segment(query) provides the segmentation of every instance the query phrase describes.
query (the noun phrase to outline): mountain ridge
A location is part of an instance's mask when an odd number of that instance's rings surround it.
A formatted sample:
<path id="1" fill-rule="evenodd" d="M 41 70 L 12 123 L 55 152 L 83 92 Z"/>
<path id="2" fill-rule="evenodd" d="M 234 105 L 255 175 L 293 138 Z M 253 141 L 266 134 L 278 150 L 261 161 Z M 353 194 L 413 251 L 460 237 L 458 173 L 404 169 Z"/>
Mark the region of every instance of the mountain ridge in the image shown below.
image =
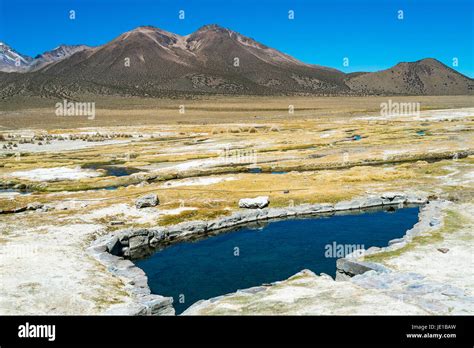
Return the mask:
<path id="1" fill-rule="evenodd" d="M 192 33 L 183 36 L 151 26 L 141 26 L 123 33 L 101 46 L 91 47 L 83 45 L 61 45 L 36 57 L 28 63 L 33 68 L 0 73 L 0 97 L 5 98 L 17 93 L 27 95 L 56 96 L 73 95 L 78 93 L 115 94 L 127 96 L 157 96 L 177 94 L 244 94 L 254 95 L 298 94 L 333 95 L 408 94 L 419 95 L 472 94 L 474 81 L 433 58 L 426 58 L 413 62 L 401 62 L 388 69 L 372 72 L 357 72 L 347 74 L 333 68 L 304 63 L 291 56 L 263 44 L 251 38 L 216 24 L 209 24 L 201 27 Z"/>

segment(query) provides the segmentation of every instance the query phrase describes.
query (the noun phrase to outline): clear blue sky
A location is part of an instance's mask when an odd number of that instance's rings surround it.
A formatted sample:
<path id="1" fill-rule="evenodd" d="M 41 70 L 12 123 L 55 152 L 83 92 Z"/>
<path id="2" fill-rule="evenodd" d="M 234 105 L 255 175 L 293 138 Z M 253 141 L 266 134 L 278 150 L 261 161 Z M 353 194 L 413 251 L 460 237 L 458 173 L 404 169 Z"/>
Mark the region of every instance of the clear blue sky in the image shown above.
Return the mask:
<path id="1" fill-rule="evenodd" d="M 151 25 L 180 34 L 188 34 L 205 24 L 215 23 L 239 32 L 260 42 L 289 54 L 304 62 L 334 67 L 347 72 L 358 71 L 373 71 L 387 68 L 401 61 L 412 61 L 427 57 L 433 57 L 452 67 L 453 56 L 458 58 L 460 66 L 454 68 L 467 75 L 474 76 L 474 26 L 473 22 L 474 0 L 312 0 L 112 0 L 0 0 L 0 39 L 21 53 L 33 56 L 62 44 L 75 44 L 100 45 L 127 31 L 141 25 Z M 76 20 L 70 20 L 67 13 L 72 9 L 76 11 Z M 404 10 L 404 20 L 397 20 L 397 10 Z M 349 57 L 350 67 L 342 67 L 343 57 Z M 179 9 L 185 10 L 185 20 L 178 20 Z M 288 20 L 288 13 L 290 9 L 295 11 L 295 20 Z"/>

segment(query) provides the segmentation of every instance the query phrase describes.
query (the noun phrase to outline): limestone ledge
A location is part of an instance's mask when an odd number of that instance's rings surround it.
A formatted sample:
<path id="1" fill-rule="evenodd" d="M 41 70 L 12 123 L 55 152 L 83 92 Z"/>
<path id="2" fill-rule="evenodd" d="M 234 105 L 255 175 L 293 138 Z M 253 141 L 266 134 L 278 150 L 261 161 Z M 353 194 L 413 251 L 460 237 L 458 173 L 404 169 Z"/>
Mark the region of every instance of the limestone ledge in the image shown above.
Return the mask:
<path id="1" fill-rule="evenodd" d="M 231 215 L 209 221 L 198 221 L 186 222 L 171 226 L 142 229 L 127 229 L 104 236 L 94 241 L 87 251 L 110 271 L 125 283 L 125 289 L 135 298 L 132 304 L 117 306 L 105 312 L 104 315 L 174 315 L 175 311 L 172 305 L 173 301 L 172 297 L 167 297 L 151 294 L 146 274 L 130 260 L 146 256 L 172 243 L 209 234 L 223 232 L 241 225 L 261 221 L 324 214 L 329 214 L 388 206 L 401 206 L 409 204 L 424 204 L 428 207 L 428 198 L 422 195 L 410 194 L 395 192 L 388 192 L 378 196 L 372 196 L 339 202 L 334 205 L 330 204 L 305 204 L 293 207 L 279 208 L 269 208 L 237 211 Z M 378 270 L 379 265 L 366 263 L 356 260 L 346 261 L 337 264 L 341 267 L 341 277 L 360 274 L 368 270 Z"/>
<path id="2" fill-rule="evenodd" d="M 385 273 L 389 271 L 383 265 L 376 263 L 364 261 L 364 258 L 369 255 L 380 254 L 395 251 L 404 247 L 415 237 L 422 234 L 428 233 L 442 226 L 442 218 L 443 210 L 451 203 L 448 201 L 436 200 L 424 205 L 420 210 L 418 217 L 418 221 L 403 237 L 395 239 L 389 241 L 387 247 L 372 247 L 366 250 L 358 250 L 357 253 L 351 254 L 337 260 L 336 265 L 337 269 L 336 280 L 345 280 L 372 270 L 381 273 Z"/>
<path id="3" fill-rule="evenodd" d="M 319 276 L 308 270 L 303 270 L 285 280 L 241 290 L 205 300 L 198 301 L 186 309 L 181 315 L 338 315 L 468 315 L 474 311 L 474 298 L 464 290 L 446 283 L 434 281 L 418 273 L 406 273 L 393 271 L 384 273 L 378 273 L 372 270 L 343 282 L 336 281 L 322 272 Z"/>
<path id="4" fill-rule="evenodd" d="M 183 312 L 182 315 L 247 315 L 251 314 L 264 315 L 278 314 L 291 315 L 452 315 L 468 315 L 474 311 L 474 297 L 466 290 L 455 285 L 437 280 L 416 272 L 402 272 L 388 268 L 381 264 L 363 261 L 365 256 L 395 251 L 410 243 L 414 237 L 424 234 L 428 234 L 442 227 L 444 212 L 453 202 L 437 200 L 428 202 L 420 210 L 418 222 L 402 237 L 390 241 L 388 246 L 383 248 L 373 247 L 337 260 L 337 271 L 335 280 L 323 273 L 319 276 L 308 270 L 304 270 L 287 279 L 269 284 L 241 290 L 209 299 L 196 302 Z"/>

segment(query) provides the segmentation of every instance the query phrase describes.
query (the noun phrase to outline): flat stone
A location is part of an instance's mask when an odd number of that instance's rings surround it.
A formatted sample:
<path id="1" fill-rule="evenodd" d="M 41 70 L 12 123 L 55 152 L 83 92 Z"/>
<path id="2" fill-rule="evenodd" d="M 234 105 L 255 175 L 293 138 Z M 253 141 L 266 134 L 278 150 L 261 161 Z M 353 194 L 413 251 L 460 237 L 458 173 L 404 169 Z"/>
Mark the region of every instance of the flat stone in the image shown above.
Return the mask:
<path id="1" fill-rule="evenodd" d="M 335 204 L 334 209 L 335 211 L 339 211 L 350 210 L 360 209 L 360 202 L 356 200 L 352 200 L 354 201 L 342 201 Z"/>
<path id="2" fill-rule="evenodd" d="M 109 222 L 110 227 L 111 226 L 124 225 L 124 222 L 123 221 L 113 220 Z"/>
<path id="3" fill-rule="evenodd" d="M 336 261 L 336 267 L 338 272 L 344 273 L 351 276 L 359 275 L 369 271 L 375 270 L 378 272 L 386 272 L 388 271 L 385 267 L 380 264 L 346 259 L 347 258 L 341 258 Z"/>
<path id="4" fill-rule="evenodd" d="M 135 201 L 135 205 L 137 209 L 139 209 L 147 207 L 153 207 L 159 204 L 159 200 L 157 195 L 152 193 L 153 194 L 148 194 L 140 197 Z"/>
<path id="5" fill-rule="evenodd" d="M 152 315 L 174 315 L 175 311 L 172 305 L 173 301 L 173 297 L 166 297 L 158 295 L 148 295 L 140 298 L 140 302 L 144 304 L 147 308 L 147 314 Z"/>
<path id="6" fill-rule="evenodd" d="M 148 246 L 148 235 L 134 235 L 136 236 L 131 236 L 129 240 L 129 247 L 131 250 L 139 248 L 144 246 Z"/>
<path id="7" fill-rule="evenodd" d="M 26 206 L 26 210 L 37 210 L 42 208 L 45 206 L 42 203 L 38 202 L 32 202 L 34 203 L 30 203 Z"/>
<path id="8" fill-rule="evenodd" d="M 320 207 L 317 212 L 320 213 L 330 212 L 334 212 L 335 210 L 335 209 L 334 205 L 328 203 L 324 203 L 319 205 Z"/>
<path id="9" fill-rule="evenodd" d="M 164 231 L 155 231 L 153 237 L 150 239 L 149 244 L 152 247 L 157 247 L 164 239 L 165 241 L 165 236 L 166 236 Z"/>
<path id="10" fill-rule="evenodd" d="M 240 208 L 253 209 L 257 209 L 257 208 L 261 209 L 267 207 L 269 204 L 269 197 L 267 196 L 257 196 L 259 197 L 251 198 L 244 198 L 239 200 L 239 206 Z"/>
<path id="11" fill-rule="evenodd" d="M 291 209 L 294 211 L 295 211 L 296 215 L 306 215 L 313 214 L 319 211 L 322 207 L 321 205 L 317 204 L 305 204 L 297 206 L 296 206 Z"/>
<path id="12" fill-rule="evenodd" d="M 376 207 L 379 206 L 383 205 L 383 199 L 379 197 L 371 197 L 361 200 L 360 204 L 360 208 Z"/>
<path id="13" fill-rule="evenodd" d="M 137 303 L 132 303 L 132 304 L 116 306 L 113 307 L 104 312 L 104 315 L 110 315 L 129 316 L 146 315 L 147 313 L 147 308 L 145 305 Z"/>

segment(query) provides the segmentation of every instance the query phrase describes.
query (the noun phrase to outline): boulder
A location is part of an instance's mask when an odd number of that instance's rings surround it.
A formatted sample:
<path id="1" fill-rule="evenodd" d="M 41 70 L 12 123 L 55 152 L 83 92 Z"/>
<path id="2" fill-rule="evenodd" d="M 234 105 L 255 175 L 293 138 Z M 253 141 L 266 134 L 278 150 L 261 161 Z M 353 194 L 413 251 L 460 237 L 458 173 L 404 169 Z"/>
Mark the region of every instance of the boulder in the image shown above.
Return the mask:
<path id="1" fill-rule="evenodd" d="M 153 207 L 159 204 L 159 200 L 156 194 L 148 194 L 138 198 L 135 202 L 135 205 L 137 209 L 139 209 L 147 207 Z"/>
<path id="2" fill-rule="evenodd" d="M 37 211 L 42 212 L 46 212 L 51 210 L 55 208 L 54 207 L 50 205 L 43 205 L 42 207 L 37 209 Z"/>
<path id="3" fill-rule="evenodd" d="M 387 192 L 381 195 L 381 197 L 384 205 L 393 205 L 405 203 L 407 201 L 407 197 L 404 193 L 394 192 Z"/>
<path id="4" fill-rule="evenodd" d="M 378 272 L 387 272 L 387 269 L 382 265 L 369 262 L 365 262 L 356 260 L 352 260 L 345 258 L 341 258 L 336 260 L 336 271 L 345 275 L 352 277 L 357 275 L 362 274 L 368 271 L 374 270 Z"/>
<path id="5" fill-rule="evenodd" d="M 120 252 L 122 248 L 122 245 L 119 240 L 118 237 L 113 237 L 106 245 L 107 247 L 107 251 L 113 255 L 118 255 Z"/>
<path id="6" fill-rule="evenodd" d="M 165 297 L 158 295 L 147 295 L 149 296 L 144 296 L 140 299 L 143 304 L 147 307 L 147 311 L 149 315 L 174 315 L 175 311 L 172 305 L 173 301 L 173 297 Z"/>
<path id="7" fill-rule="evenodd" d="M 32 202 L 34 203 L 29 203 L 26 208 L 26 210 L 37 210 L 42 208 L 45 206 L 41 203 L 37 202 Z"/>
<path id="8" fill-rule="evenodd" d="M 267 196 L 259 196 L 255 198 L 248 198 L 240 199 L 239 202 L 239 207 L 241 208 L 254 209 L 261 209 L 267 207 L 269 204 L 269 197 Z"/>
<path id="9" fill-rule="evenodd" d="M 158 246 L 166 237 L 166 234 L 167 230 L 162 228 L 160 228 L 152 230 L 152 236 L 149 242 L 149 245 L 154 248 Z"/>
<path id="10" fill-rule="evenodd" d="M 134 235 L 129 238 L 129 245 L 130 249 L 137 249 L 143 247 L 148 246 L 148 243 L 149 239 L 148 235 Z"/>

